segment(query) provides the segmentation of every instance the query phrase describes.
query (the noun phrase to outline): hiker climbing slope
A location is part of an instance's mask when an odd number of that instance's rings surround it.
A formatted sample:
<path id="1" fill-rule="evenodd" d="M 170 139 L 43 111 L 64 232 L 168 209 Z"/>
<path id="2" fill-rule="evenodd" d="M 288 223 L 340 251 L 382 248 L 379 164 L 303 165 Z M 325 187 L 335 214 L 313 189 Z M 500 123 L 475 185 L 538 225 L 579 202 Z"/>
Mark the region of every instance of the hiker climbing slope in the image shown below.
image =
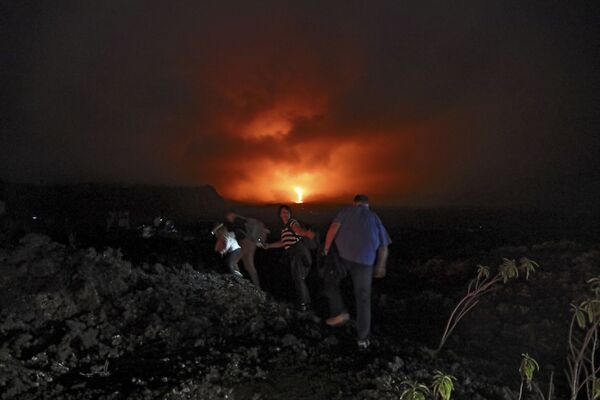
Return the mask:
<path id="1" fill-rule="evenodd" d="M 241 248 L 238 243 L 233 232 L 229 232 L 223 223 L 217 223 L 213 228 L 211 232 L 216 239 L 215 247 L 215 251 L 225 258 L 225 263 L 230 273 L 237 277 L 243 277 L 238 267 L 238 262 L 241 257 Z"/>
<path id="2" fill-rule="evenodd" d="M 310 271 L 312 264 L 312 257 L 302 238 L 314 239 L 315 235 L 314 231 L 304 229 L 298 221 L 292 217 L 291 208 L 286 205 L 281 205 L 278 211 L 282 224 L 280 236 L 280 240 L 276 242 L 263 244 L 265 249 L 284 248 L 284 256 L 290 267 L 296 293 L 298 310 L 305 311 L 310 307 L 311 297 L 306 282 L 306 278 Z"/>
<path id="3" fill-rule="evenodd" d="M 242 262 L 254 285 L 260 288 L 260 282 L 254 261 L 257 244 L 265 242 L 268 231 L 262 222 L 253 218 L 242 217 L 233 211 L 229 211 L 226 215 L 226 223 L 229 230 L 234 232 L 238 242 L 242 250 Z"/>

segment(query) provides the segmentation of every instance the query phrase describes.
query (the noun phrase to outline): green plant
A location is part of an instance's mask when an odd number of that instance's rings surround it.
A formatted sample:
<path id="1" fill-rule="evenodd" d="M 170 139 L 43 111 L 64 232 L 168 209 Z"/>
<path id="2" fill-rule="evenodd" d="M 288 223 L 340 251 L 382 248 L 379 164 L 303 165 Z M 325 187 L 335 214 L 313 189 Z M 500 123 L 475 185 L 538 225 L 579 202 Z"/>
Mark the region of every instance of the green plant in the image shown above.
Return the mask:
<path id="1" fill-rule="evenodd" d="M 576 400 L 581 390 L 585 388 L 588 400 L 600 399 L 600 362 L 597 358 L 597 353 L 600 348 L 599 332 L 600 318 L 600 276 L 587 281 L 593 296 L 584 299 L 578 304 L 571 304 L 573 315 L 570 323 L 568 339 L 567 372 L 567 378 L 571 392 L 570 400 Z"/>
<path id="2" fill-rule="evenodd" d="M 400 384 L 408 386 L 400 395 L 400 400 L 426 400 L 427 396 L 430 392 L 430 389 L 426 386 L 415 381 L 404 381 Z"/>
<path id="3" fill-rule="evenodd" d="M 527 385 L 529 390 L 531 390 L 531 384 L 535 371 L 539 371 L 539 365 L 537 361 L 526 353 L 521 355 L 522 359 L 519 369 L 522 379 L 524 379 Z"/>
<path id="4" fill-rule="evenodd" d="M 434 397 L 443 400 L 450 400 L 452 393 L 454 389 L 454 382 L 456 379 L 454 376 L 448 375 L 436 369 L 433 379 L 432 385 L 433 393 Z"/>
<path id="5" fill-rule="evenodd" d="M 514 259 L 513 260 L 504 258 L 502 264 L 499 266 L 497 274 L 491 277 L 489 267 L 481 265 L 477 266 L 477 276 L 469 282 L 468 286 L 467 293 L 454 308 L 448 320 L 437 349 L 432 352 L 433 356 L 437 355 L 443 347 L 460 320 L 474 307 L 478 304 L 481 297 L 495 289 L 499 286 L 500 282 L 504 283 L 519 276 L 519 271 L 524 272 L 526 281 L 539 265 L 535 262 L 527 258 L 523 257 L 519 261 L 518 267 Z"/>
<path id="6" fill-rule="evenodd" d="M 522 399 L 523 385 L 526 383 L 528 390 L 532 390 L 532 382 L 534 373 L 539 370 L 539 365 L 535 359 L 530 356 L 526 353 L 523 354 L 521 354 L 522 358 L 521 363 L 519 368 L 519 372 L 521 376 L 521 383 L 519 393 L 519 399 Z"/>
<path id="7" fill-rule="evenodd" d="M 538 362 L 526 353 L 525 354 L 521 354 L 522 358 L 519 368 L 519 373 L 521 377 L 521 384 L 520 384 L 518 400 L 522 399 L 524 385 L 526 384 L 529 391 L 533 391 L 539 400 L 553 400 L 554 384 L 553 382 L 554 378 L 554 372 L 552 369 L 550 372 L 547 397 L 545 396 L 540 387 L 533 380 L 534 373 L 540 370 Z"/>
<path id="8" fill-rule="evenodd" d="M 596 298 L 600 298 L 600 277 L 596 277 L 589 280 L 588 281 L 589 285 L 590 283 L 590 288 L 596 297 Z"/>

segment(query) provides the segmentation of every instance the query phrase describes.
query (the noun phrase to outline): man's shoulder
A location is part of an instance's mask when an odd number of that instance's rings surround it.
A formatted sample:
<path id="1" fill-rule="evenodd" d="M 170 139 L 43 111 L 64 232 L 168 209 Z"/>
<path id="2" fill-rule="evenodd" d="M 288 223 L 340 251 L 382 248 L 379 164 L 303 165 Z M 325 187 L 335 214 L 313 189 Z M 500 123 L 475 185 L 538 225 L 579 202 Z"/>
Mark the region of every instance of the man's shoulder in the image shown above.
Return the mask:
<path id="1" fill-rule="evenodd" d="M 377 226 L 385 229 L 381 220 L 377 213 L 369 209 L 365 212 L 365 215 L 367 215 L 370 221 Z"/>
<path id="2" fill-rule="evenodd" d="M 369 215 L 373 216 L 372 217 L 377 219 L 380 220 L 380 219 L 377 213 L 374 211 L 370 209 L 368 209 Z"/>
<path id="3" fill-rule="evenodd" d="M 345 206 L 336 214 L 333 220 L 334 223 L 339 223 L 341 224 L 348 216 L 351 212 L 353 207 L 349 206 Z"/>
<path id="4" fill-rule="evenodd" d="M 371 218 L 379 219 L 379 218 L 375 212 L 371 210 L 371 208 L 367 206 L 355 206 L 355 212 L 360 215 L 365 215 Z"/>

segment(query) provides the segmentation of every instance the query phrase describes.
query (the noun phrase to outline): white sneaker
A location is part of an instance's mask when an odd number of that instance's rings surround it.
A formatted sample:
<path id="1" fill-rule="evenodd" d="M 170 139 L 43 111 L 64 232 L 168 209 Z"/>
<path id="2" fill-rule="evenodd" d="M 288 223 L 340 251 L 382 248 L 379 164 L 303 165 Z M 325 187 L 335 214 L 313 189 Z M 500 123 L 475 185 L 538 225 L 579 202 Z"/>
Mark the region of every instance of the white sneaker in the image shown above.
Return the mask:
<path id="1" fill-rule="evenodd" d="M 363 339 L 365 340 L 357 340 L 357 345 L 359 350 L 366 350 L 368 349 L 370 345 L 370 341 L 367 339 Z"/>

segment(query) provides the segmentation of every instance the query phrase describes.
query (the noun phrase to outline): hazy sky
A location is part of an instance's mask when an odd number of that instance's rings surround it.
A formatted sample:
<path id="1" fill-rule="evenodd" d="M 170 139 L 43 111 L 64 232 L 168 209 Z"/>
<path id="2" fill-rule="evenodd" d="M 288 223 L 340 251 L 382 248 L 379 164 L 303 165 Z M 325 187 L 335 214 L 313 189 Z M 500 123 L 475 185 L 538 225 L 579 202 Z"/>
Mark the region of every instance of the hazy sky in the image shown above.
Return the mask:
<path id="1" fill-rule="evenodd" d="M 123 1 L 74 1 L 4 1 L 1 9 L 3 112 L 0 142 L 0 179 L 19 182 L 50 183 L 93 182 L 183 184 L 212 184 L 225 197 L 241 200 L 290 201 L 296 186 L 304 188 L 305 200 L 348 200 L 355 192 L 366 192 L 378 203 L 422 205 L 512 205 L 592 207 L 600 196 L 600 3 L 569 1 L 379 1 Z"/>

